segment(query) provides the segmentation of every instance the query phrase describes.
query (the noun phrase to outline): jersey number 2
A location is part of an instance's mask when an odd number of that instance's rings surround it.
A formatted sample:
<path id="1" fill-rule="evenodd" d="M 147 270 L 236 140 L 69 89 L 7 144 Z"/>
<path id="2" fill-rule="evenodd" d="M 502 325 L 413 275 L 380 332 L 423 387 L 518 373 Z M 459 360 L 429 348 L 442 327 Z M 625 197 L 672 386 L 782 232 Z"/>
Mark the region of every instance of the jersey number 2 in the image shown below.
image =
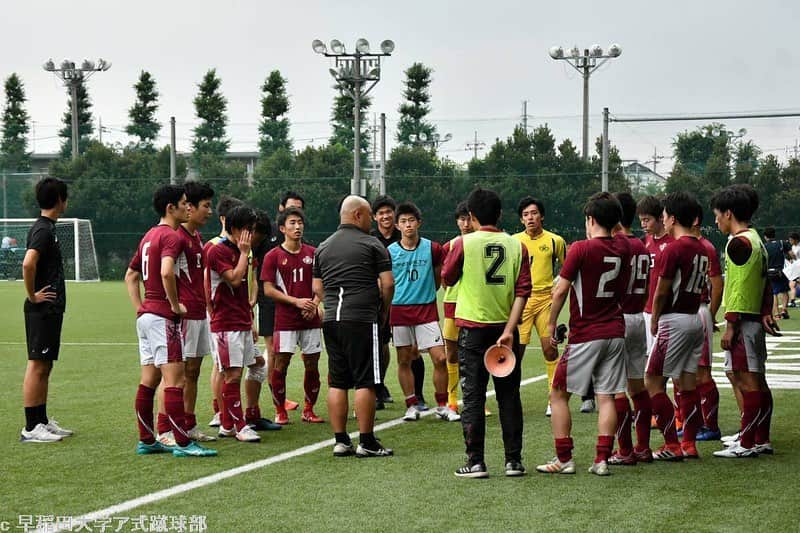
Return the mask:
<path id="1" fill-rule="evenodd" d="M 607 256 L 603 258 L 603 262 L 609 264 L 613 265 L 612 269 L 602 274 L 599 280 L 596 296 L 598 298 L 608 298 L 613 297 L 615 293 L 612 291 L 605 290 L 606 284 L 616 279 L 620 273 L 622 261 L 620 257 L 612 256 Z"/>
<path id="2" fill-rule="evenodd" d="M 487 244 L 484 250 L 484 254 L 485 258 L 494 258 L 494 259 L 485 274 L 485 280 L 488 285 L 500 285 L 505 284 L 506 279 L 504 275 L 498 275 L 497 273 L 499 269 L 505 261 L 505 248 L 498 244 Z"/>

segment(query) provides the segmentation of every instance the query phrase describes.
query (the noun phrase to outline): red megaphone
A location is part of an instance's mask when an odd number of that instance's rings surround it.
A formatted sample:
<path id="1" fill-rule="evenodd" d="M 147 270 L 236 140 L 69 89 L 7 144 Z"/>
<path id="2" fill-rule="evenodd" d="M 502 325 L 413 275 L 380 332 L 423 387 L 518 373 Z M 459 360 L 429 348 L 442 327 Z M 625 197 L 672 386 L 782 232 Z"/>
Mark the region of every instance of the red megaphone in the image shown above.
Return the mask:
<path id="1" fill-rule="evenodd" d="M 496 377 L 507 377 L 513 370 L 516 363 L 516 357 L 513 351 L 505 345 L 492 345 L 486 351 L 484 357 L 484 363 L 487 370 L 490 374 Z"/>

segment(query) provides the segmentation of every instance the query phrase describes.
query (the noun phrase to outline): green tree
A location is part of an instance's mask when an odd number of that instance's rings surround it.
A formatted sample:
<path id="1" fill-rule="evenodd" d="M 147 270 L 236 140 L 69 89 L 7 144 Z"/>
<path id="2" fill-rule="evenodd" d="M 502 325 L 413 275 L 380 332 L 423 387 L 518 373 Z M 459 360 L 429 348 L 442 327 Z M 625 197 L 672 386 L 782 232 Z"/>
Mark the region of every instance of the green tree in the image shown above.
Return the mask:
<path id="1" fill-rule="evenodd" d="M 770 153 L 758 163 L 758 170 L 753 176 L 751 181 L 743 183 L 749 183 L 755 188 L 759 195 L 759 209 L 756 214 L 754 221 L 759 224 L 781 224 L 781 213 L 777 208 L 776 201 L 783 188 L 781 181 L 781 166 L 776 156 Z"/>
<path id="2" fill-rule="evenodd" d="M 333 86 L 338 91 L 334 99 L 331 119 L 332 127 L 332 134 L 329 140 L 330 145 L 340 144 L 352 153 L 354 145 L 354 105 L 353 100 L 348 93 L 353 86 L 343 83 Z M 368 131 L 365 127 L 366 123 L 366 112 L 371 105 L 371 98 L 367 96 L 360 96 L 360 148 L 364 162 L 369 146 L 369 138 Z"/>
<path id="3" fill-rule="evenodd" d="M 432 69 L 416 61 L 405 71 L 404 89 L 403 94 L 404 101 L 399 108 L 400 117 L 397 132 L 397 141 L 403 145 L 409 146 L 415 143 L 408 138 L 412 135 L 426 135 L 428 139 L 432 139 L 437 128 L 425 120 L 430 111 L 430 99 L 429 88 L 432 81 Z"/>
<path id="4" fill-rule="evenodd" d="M 30 154 L 27 150 L 27 135 L 29 131 L 29 116 L 25 108 L 26 98 L 23 83 L 16 73 L 12 73 L 6 80 L 4 85 L 5 95 L 5 105 L 2 116 L 2 139 L 0 143 L 0 169 L 18 172 L 30 170 Z"/>
<path id="5" fill-rule="evenodd" d="M 723 124 L 714 123 L 700 127 L 696 131 L 679 133 L 673 143 L 675 164 L 666 184 L 666 192 L 691 191 L 705 208 L 708 204 L 713 193 L 731 183 L 730 136 Z"/>
<path id="6" fill-rule="evenodd" d="M 91 136 L 94 130 L 91 110 L 92 104 L 88 95 L 84 78 L 77 79 L 76 96 L 78 114 L 78 148 L 79 154 L 83 154 L 88 146 Z M 62 157 L 71 157 L 72 153 L 72 101 L 71 90 L 68 86 L 67 91 L 69 97 L 67 111 L 64 113 L 62 121 L 64 126 L 59 132 L 59 136 L 63 138 L 61 150 Z"/>
<path id="7" fill-rule="evenodd" d="M 734 176 L 733 181 L 736 183 L 752 183 L 754 177 L 759 167 L 759 159 L 761 155 L 761 149 L 751 141 L 747 141 L 736 146 L 734 157 Z"/>
<path id="8" fill-rule="evenodd" d="M 216 74 L 216 69 L 211 69 L 204 76 L 200 84 L 198 93 L 194 100 L 195 113 L 200 122 L 194 129 L 194 137 L 192 145 L 196 163 L 198 167 L 211 164 L 205 156 L 220 159 L 225 155 L 230 145 L 230 140 L 226 137 L 227 117 L 227 100 L 220 91 L 221 80 Z"/>
<path id="9" fill-rule="evenodd" d="M 134 104 L 129 110 L 128 114 L 130 121 L 126 128 L 126 133 L 139 138 L 138 144 L 139 148 L 152 149 L 162 126 L 155 119 L 155 114 L 159 106 L 158 101 L 159 93 L 156 88 L 156 82 L 148 71 L 141 71 L 138 81 L 133 86 L 136 92 L 136 100 Z"/>
<path id="10" fill-rule="evenodd" d="M 286 115 L 290 107 L 289 100 L 286 90 L 287 79 L 283 78 L 279 70 L 274 70 L 269 75 L 262 86 L 263 95 L 261 99 L 262 117 L 259 129 L 259 146 L 262 156 L 267 157 L 279 149 L 292 150 L 292 142 L 289 136 L 289 121 Z"/>

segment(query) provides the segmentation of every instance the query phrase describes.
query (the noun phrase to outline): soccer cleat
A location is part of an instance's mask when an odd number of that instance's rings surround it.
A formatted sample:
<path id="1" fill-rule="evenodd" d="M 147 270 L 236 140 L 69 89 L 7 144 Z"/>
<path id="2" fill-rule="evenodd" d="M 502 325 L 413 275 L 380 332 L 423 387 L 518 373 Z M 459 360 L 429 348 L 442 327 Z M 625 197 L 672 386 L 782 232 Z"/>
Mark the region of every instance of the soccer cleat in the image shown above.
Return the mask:
<path id="1" fill-rule="evenodd" d="M 244 428 L 236 432 L 236 439 L 241 442 L 260 442 L 261 436 L 248 426 L 244 426 Z"/>
<path id="2" fill-rule="evenodd" d="M 290 411 L 297 410 L 299 406 L 299 403 L 288 399 L 287 398 L 284 402 L 284 409 L 288 411 Z"/>
<path id="3" fill-rule="evenodd" d="M 575 474 L 575 464 L 573 460 L 570 460 L 563 463 L 555 456 L 550 462 L 536 467 L 537 471 L 542 473 L 561 474 Z"/>
<path id="4" fill-rule="evenodd" d="M 637 458 L 634 452 L 628 455 L 621 455 L 619 451 L 615 451 L 609 458 L 606 463 L 609 465 L 634 466 L 638 463 Z"/>
<path id="5" fill-rule="evenodd" d="M 275 423 L 281 425 L 281 426 L 286 425 L 290 423 L 288 416 L 288 414 L 285 410 L 281 412 L 276 412 L 275 419 Z"/>
<path id="6" fill-rule="evenodd" d="M 682 461 L 684 457 L 680 445 L 669 445 L 665 444 L 653 453 L 653 459 L 657 461 Z"/>
<path id="7" fill-rule="evenodd" d="M 211 420 L 209 421 L 208 426 L 211 427 L 220 427 L 221 423 L 220 422 L 220 415 L 217 411 L 213 416 Z"/>
<path id="8" fill-rule="evenodd" d="M 754 458 L 758 456 L 758 453 L 755 446 L 752 448 L 744 448 L 738 443 L 725 449 L 713 452 L 714 457 L 727 458 Z"/>
<path id="9" fill-rule="evenodd" d="M 334 457 L 342 457 L 351 456 L 355 454 L 355 450 L 352 443 L 345 444 L 345 443 L 336 442 L 333 448 L 333 453 Z"/>
<path id="10" fill-rule="evenodd" d="M 421 412 L 427 411 L 430 409 L 427 405 L 424 400 L 420 398 L 417 404 L 416 403 L 417 409 Z"/>
<path id="11" fill-rule="evenodd" d="M 216 441 L 217 437 L 203 433 L 196 425 L 194 428 L 190 429 L 187 433 L 190 439 L 196 442 L 209 442 Z"/>
<path id="12" fill-rule="evenodd" d="M 759 455 L 763 454 L 768 455 L 774 455 L 774 449 L 769 441 L 761 444 L 756 444 L 754 448 Z"/>
<path id="13" fill-rule="evenodd" d="M 508 477 L 517 477 L 525 475 L 526 471 L 524 467 L 520 461 L 516 460 L 512 460 L 505 463 L 505 475 Z"/>
<path id="14" fill-rule="evenodd" d="M 383 401 L 376 397 L 375 406 L 376 411 L 383 410 L 385 410 L 385 405 Z"/>
<path id="15" fill-rule="evenodd" d="M 698 450 L 697 450 L 695 442 L 681 442 L 681 448 L 683 453 L 683 457 L 689 459 L 698 459 L 700 458 Z"/>
<path id="16" fill-rule="evenodd" d="M 234 426 L 230 429 L 225 429 L 224 427 L 220 426 L 218 433 L 218 437 L 221 438 L 235 437 L 236 435 L 236 430 Z"/>
<path id="17" fill-rule="evenodd" d="M 606 476 L 611 475 L 611 471 L 609 470 L 608 465 L 606 461 L 601 461 L 592 464 L 592 465 L 588 470 L 588 472 L 599 476 Z"/>
<path id="18" fill-rule="evenodd" d="M 308 423 L 325 423 L 324 419 L 318 416 L 311 409 L 307 409 L 303 411 L 301 417 L 301 421 Z"/>
<path id="19" fill-rule="evenodd" d="M 457 413 L 459 413 L 459 408 L 457 404 L 448 404 L 448 408 L 453 411 Z"/>
<path id="20" fill-rule="evenodd" d="M 210 457 L 217 456 L 217 450 L 203 447 L 195 442 L 190 442 L 186 447 L 176 446 L 172 451 L 174 457 Z"/>
<path id="21" fill-rule="evenodd" d="M 420 410 L 418 409 L 418 405 L 413 405 L 408 407 L 404 416 L 403 415 L 403 420 L 408 421 L 414 421 L 419 420 L 420 416 Z"/>
<path id="22" fill-rule="evenodd" d="M 552 415 L 552 410 L 551 405 L 552 404 L 548 403 L 545 412 L 545 416 L 547 417 L 551 417 Z"/>
<path id="23" fill-rule="evenodd" d="M 45 443 L 61 441 L 63 437 L 49 432 L 45 424 L 39 423 L 30 432 L 23 428 L 20 435 L 20 442 L 25 443 Z"/>
<path id="24" fill-rule="evenodd" d="M 172 431 L 167 431 L 169 432 L 163 433 L 158 435 L 157 440 L 164 446 L 169 448 L 173 448 L 177 445 Z"/>
<path id="25" fill-rule="evenodd" d="M 256 431 L 269 431 L 278 430 L 282 429 L 282 426 L 268 419 L 264 418 L 259 418 L 254 421 L 247 424 Z"/>
<path id="26" fill-rule="evenodd" d="M 436 416 L 438 416 L 441 420 L 445 421 L 452 422 L 460 421 L 461 417 L 460 415 L 448 407 L 446 406 L 437 406 L 435 409 Z"/>
<path id="27" fill-rule="evenodd" d="M 595 402 L 593 398 L 591 398 L 582 402 L 580 409 L 581 414 L 582 413 L 593 413 L 595 410 Z"/>
<path id="28" fill-rule="evenodd" d="M 455 471 L 455 476 L 465 478 L 488 478 L 489 474 L 485 464 L 481 463 L 471 464 L 467 463 Z"/>
<path id="29" fill-rule="evenodd" d="M 367 448 L 363 444 L 359 444 L 355 452 L 355 456 L 358 458 L 381 457 L 386 457 L 393 456 L 393 450 L 388 448 L 383 447 L 382 445 L 378 444 L 378 448 L 374 449 Z"/>
<path id="30" fill-rule="evenodd" d="M 783 319 L 790 319 L 790 316 L 788 312 L 786 311 L 784 311 L 781 315 L 780 317 Z"/>
<path id="31" fill-rule="evenodd" d="M 647 463 L 651 463 L 654 461 L 652 449 L 648 448 L 642 450 L 636 450 L 635 448 L 633 454 L 637 462 Z"/>
<path id="32" fill-rule="evenodd" d="M 151 444 L 147 444 L 143 442 L 139 441 L 137 444 L 136 453 L 139 455 L 157 454 L 164 453 L 171 453 L 174 449 L 163 446 L 158 440 Z"/>
<path id="33" fill-rule="evenodd" d="M 71 436 L 74 434 L 74 431 L 60 427 L 56 420 L 50 419 L 48 423 L 45 426 L 48 431 L 53 434 L 64 437 Z"/>
<path id="34" fill-rule="evenodd" d="M 697 441 L 717 441 L 721 439 L 721 433 L 719 430 L 715 431 L 711 431 L 710 429 L 704 427 L 697 435 L 696 438 Z"/>
<path id="35" fill-rule="evenodd" d="M 723 436 L 720 439 L 723 443 L 740 440 L 741 432 L 735 432 L 737 433 L 731 435 Z"/>

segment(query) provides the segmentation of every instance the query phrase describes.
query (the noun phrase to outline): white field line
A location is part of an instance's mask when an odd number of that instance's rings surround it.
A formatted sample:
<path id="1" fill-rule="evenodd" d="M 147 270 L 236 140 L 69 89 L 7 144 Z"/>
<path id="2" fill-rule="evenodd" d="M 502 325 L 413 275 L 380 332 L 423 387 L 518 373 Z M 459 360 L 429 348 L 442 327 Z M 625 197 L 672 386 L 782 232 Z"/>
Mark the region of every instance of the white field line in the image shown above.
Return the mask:
<path id="1" fill-rule="evenodd" d="M 191 481 L 123 502 L 103 509 L 79 516 L 72 520 L 73 524 L 90 522 L 96 520 L 115 516 L 141 506 L 156 502 L 170 497 L 213 484 L 229 478 L 317 451 L 334 445 L 334 439 L 327 439 L 286 452 Z M 374 431 L 380 431 L 404 424 L 403 418 L 397 418 L 375 426 Z M 521 381 L 520 387 L 546 379 L 544 374 L 529 378 Z M 430 416 L 435 412 L 431 408 L 429 411 L 423 412 L 421 416 Z M 68 526 L 66 525 L 62 528 L 49 529 L 46 531 L 65 531 Z M 487 391 L 486 396 L 490 397 L 495 395 L 495 390 Z M 358 432 L 354 432 L 349 435 L 353 438 L 358 437 Z"/>

